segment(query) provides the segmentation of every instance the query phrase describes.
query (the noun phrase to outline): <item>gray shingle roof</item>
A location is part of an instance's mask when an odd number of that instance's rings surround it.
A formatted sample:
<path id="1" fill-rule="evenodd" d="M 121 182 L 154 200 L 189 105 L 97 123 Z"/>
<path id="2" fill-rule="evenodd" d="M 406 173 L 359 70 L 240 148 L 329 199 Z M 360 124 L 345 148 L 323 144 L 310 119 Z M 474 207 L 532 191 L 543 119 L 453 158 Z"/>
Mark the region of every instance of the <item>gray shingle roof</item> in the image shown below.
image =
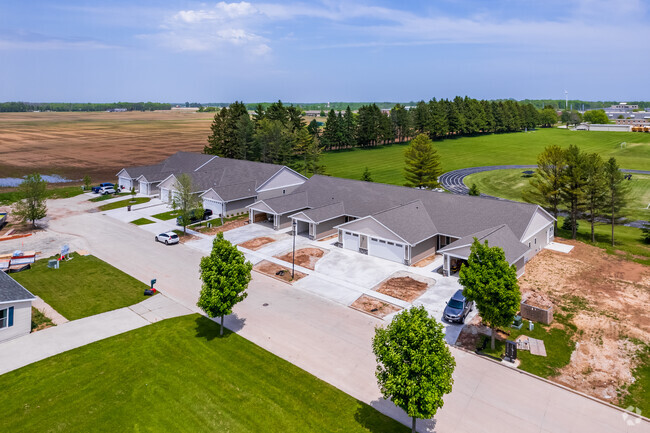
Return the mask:
<path id="1" fill-rule="evenodd" d="M 504 251 L 506 259 L 511 264 L 527 252 L 529 248 L 518 240 L 518 239 L 512 231 L 507 225 L 503 224 L 464 237 L 455 241 L 439 250 L 439 252 L 449 252 L 452 254 L 467 258 L 470 253 L 470 248 L 475 237 L 482 243 L 487 240 L 489 246 L 496 246 L 501 247 Z"/>
<path id="2" fill-rule="evenodd" d="M 0 302 L 8 302 L 35 299 L 35 296 L 12 278 L 4 272 L 0 271 Z"/>
<path id="3" fill-rule="evenodd" d="M 286 213 L 299 211 L 307 208 L 307 194 L 304 192 L 298 192 L 296 193 L 270 198 L 258 201 L 265 204 L 276 213 L 281 215 Z M 250 206 L 254 207 L 255 203 Z"/>
<path id="4" fill-rule="evenodd" d="M 312 208 L 298 213 L 302 214 L 305 217 L 316 223 L 327 221 L 331 219 L 345 215 L 345 211 L 343 203 L 339 202 L 327 205 L 317 208 Z"/>
<path id="5" fill-rule="evenodd" d="M 421 200 L 416 201 L 373 214 L 373 217 L 411 244 L 416 244 L 435 235 L 438 231 L 425 208 Z"/>

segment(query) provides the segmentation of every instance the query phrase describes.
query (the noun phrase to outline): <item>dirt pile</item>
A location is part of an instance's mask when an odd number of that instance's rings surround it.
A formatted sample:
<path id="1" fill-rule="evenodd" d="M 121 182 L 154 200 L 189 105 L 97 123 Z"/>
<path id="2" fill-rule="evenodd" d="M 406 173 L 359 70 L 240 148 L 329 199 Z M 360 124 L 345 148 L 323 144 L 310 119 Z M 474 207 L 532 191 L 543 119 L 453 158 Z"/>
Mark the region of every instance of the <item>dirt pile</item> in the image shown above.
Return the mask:
<path id="1" fill-rule="evenodd" d="M 314 270 L 316 262 L 325 255 L 325 251 L 319 248 L 311 247 L 302 248 L 295 251 L 295 264 L 304 267 L 308 269 Z M 291 251 L 282 255 L 274 256 L 277 258 L 284 261 L 291 263 L 294 259 L 292 250 Z"/>
<path id="2" fill-rule="evenodd" d="M 291 275 L 291 270 L 286 267 L 265 260 L 255 265 L 253 269 L 259 272 L 276 279 L 290 283 L 298 280 L 308 275 L 295 270 L 293 281 Z"/>
<path id="3" fill-rule="evenodd" d="M 380 293 L 409 302 L 412 302 L 426 292 L 428 288 L 435 284 L 435 280 L 427 281 L 421 281 L 427 279 L 423 277 L 397 274 L 398 275 L 383 281 L 374 290 Z"/>
<path id="4" fill-rule="evenodd" d="M 251 250 L 257 250 L 261 248 L 266 245 L 275 241 L 275 239 L 270 237 L 260 237 L 251 239 L 238 245 L 244 248 Z"/>
<path id="5" fill-rule="evenodd" d="M 401 308 L 393 304 L 388 303 L 376 298 L 364 294 L 352 303 L 350 307 L 367 313 L 378 318 L 383 318 L 388 315 L 397 312 L 401 310 Z"/>

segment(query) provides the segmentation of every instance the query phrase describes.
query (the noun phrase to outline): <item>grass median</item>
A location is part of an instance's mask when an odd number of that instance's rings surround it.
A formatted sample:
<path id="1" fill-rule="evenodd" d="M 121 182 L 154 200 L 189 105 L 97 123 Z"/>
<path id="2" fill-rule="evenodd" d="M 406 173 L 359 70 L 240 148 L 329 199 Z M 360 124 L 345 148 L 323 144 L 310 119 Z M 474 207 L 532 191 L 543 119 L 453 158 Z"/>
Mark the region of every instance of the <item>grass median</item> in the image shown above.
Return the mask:
<path id="1" fill-rule="evenodd" d="M 218 338 L 219 326 L 205 317 L 190 315 L 166 320 L 64 353 L 0 376 L 0 387 L 12 392 L 0 394 L 0 405 L 3 409 L 2 423 L 5 431 L 62 431 L 73 432 L 106 431 L 263 432 L 275 433 L 310 432 L 407 432 L 407 428 L 332 386 L 235 334 L 227 331 L 223 338 Z"/>
<path id="2" fill-rule="evenodd" d="M 103 205 L 99 207 L 99 210 L 106 211 L 120 208 L 125 207 L 130 205 L 134 205 L 141 204 L 149 202 L 152 198 L 144 197 L 138 197 L 134 199 L 127 199 L 114 202 Z"/>

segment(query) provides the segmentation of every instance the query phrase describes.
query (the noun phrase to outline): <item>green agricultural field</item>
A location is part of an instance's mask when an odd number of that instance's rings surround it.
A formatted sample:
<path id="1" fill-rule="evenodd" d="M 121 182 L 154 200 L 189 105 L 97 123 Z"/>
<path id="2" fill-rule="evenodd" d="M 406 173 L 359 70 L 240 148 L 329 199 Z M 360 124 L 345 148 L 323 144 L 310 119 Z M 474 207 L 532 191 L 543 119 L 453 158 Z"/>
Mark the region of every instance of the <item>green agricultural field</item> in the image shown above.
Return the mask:
<path id="1" fill-rule="evenodd" d="M 478 187 L 480 192 L 489 195 L 517 201 L 522 201 L 522 191 L 529 183 L 530 177 L 524 174 L 522 169 L 509 169 L 505 170 L 499 170 L 476 173 L 468 176 L 464 179 L 464 183 L 469 187 L 475 182 Z M 650 220 L 650 209 L 646 209 L 650 203 L 650 175 L 632 174 L 632 180 L 626 182 L 630 187 L 629 201 L 626 208 L 620 214 L 631 220 Z"/>
<path id="2" fill-rule="evenodd" d="M 208 319 L 195 314 L 163 321 L 63 353 L 0 376 L 0 388 L 12 391 L 0 394 L 3 431 L 38 432 L 62 431 L 71 432 L 228 432 L 232 433 L 247 432 L 289 433 L 294 432 L 368 432 L 381 433 L 409 431 L 406 427 L 306 372 L 227 330 L 224 338 L 218 338 L 219 326 Z"/>
<path id="3" fill-rule="evenodd" d="M 433 143 L 441 156 L 442 168 L 445 172 L 462 168 L 478 166 L 536 164 L 536 156 L 547 146 L 554 143 L 566 148 L 571 144 L 578 145 L 583 151 L 600 153 L 604 158 L 615 157 L 621 167 L 631 169 L 648 169 L 650 165 L 650 134 L 638 133 L 571 131 L 564 129 L 549 128 L 528 132 L 490 135 L 441 140 Z M 355 179 L 360 179 L 365 167 L 368 167 L 375 182 L 403 184 L 404 151 L 405 143 L 372 148 L 327 152 L 322 155 L 322 162 L 326 167 L 326 173 L 334 176 Z M 626 142 L 627 146 L 621 149 L 621 142 Z"/>
<path id="4" fill-rule="evenodd" d="M 59 269 L 51 269 L 47 267 L 48 259 L 42 259 L 37 261 L 30 270 L 10 274 L 17 281 L 32 293 L 40 297 L 57 311 L 69 320 L 73 320 L 132 305 L 145 299 L 143 293 L 147 286 L 141 282 L 93 256 L 83 256 L 73 253 L 72 260 L 62 262 Z"/>

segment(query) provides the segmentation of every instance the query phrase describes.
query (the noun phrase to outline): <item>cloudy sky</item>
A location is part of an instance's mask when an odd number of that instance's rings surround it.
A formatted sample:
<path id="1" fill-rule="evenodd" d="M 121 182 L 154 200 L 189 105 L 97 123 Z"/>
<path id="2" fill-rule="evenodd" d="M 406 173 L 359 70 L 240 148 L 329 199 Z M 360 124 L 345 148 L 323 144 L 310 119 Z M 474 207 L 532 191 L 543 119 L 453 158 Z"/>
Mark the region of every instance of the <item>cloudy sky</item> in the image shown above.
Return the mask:
<path id="1" fill-rule="evenodd" d="M 477 98 L 562 98 L 565 88 L 574 99 L 650 100 L 648 42 L 650 38 L 650 0 L 437 0 L 389 1 L 385 0 L 285 2 L 215 2 L 115 0 L 109 1 L 27 0 L 0 2 L 0 100 L 91 102 L 138 101 L 184 102 L 271 101 L 279 99 L 292 102 L 327 101 L 404 101 L 465 95 Z"/>

